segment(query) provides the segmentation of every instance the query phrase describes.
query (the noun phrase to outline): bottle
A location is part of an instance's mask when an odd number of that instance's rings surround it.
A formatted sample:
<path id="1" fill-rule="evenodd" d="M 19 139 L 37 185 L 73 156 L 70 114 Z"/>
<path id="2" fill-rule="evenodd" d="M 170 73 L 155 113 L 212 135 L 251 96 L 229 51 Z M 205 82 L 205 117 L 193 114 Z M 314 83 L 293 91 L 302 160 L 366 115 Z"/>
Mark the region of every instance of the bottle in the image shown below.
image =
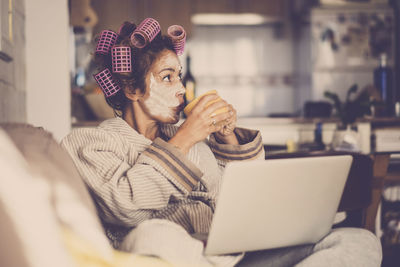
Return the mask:
<path id="1" fill-rule="evenodd" d="M 374 71 L 374 85 L 380 92 L 383 103 L 385 107 L 384 107 L 382 112 L 384 116 L 389 116 L 393 115 L 393 89 L 392 85 L 393 75 L 392 70 L 387 64 L 387 56 L 384 52 L 380 57 L 379 61 L 380 61 L 379 65 Z"/>
<path id="2" fill-rule="evenodd" d="M 186 60 L 186 66 L 187 70 L 183 78 L 183 85 L 185 86 L 186 90 L 184 97 L 185 105 L 185 106 L 195 98 L 196 88 L 196 83 L 194 77 L 191 72 L 190 68 L 191 60 L 190 56 L 188 53 Z"/>
<path id="3" fill-rule="evenodd" d="M 325 150 L 325 146 L 322 139 L 322 130 L 323 132 L 322 126 L 322 122 L 317 122 L 316 127 L 314 131 L 314 137 L 315 149 L 318 150 Z"/>

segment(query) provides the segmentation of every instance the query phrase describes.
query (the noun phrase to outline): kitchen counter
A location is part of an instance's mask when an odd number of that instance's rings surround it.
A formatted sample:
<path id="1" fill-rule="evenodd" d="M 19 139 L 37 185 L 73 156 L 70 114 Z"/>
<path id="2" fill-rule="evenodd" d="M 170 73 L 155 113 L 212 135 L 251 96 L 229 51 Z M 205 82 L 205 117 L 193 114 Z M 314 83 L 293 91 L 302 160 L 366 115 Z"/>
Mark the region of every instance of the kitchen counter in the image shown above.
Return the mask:
<path id="1" fill-rule="evenodd" d="M 332 141 L 337 125 L 341 121 L 337 118 L 314 118 L 292 117 L 239 117 L 236 126 L 260 130 L 262 136 L 264 145 L 281 146 L 286 146 L 288 142 L 296 144 L 307 143 L 314 141 L 314 131 L 317 123 L 322 123 L 322 140 L 325 145 L 329 145 Z M 356 121 L 361 140 L 362 152 L 363 153 L 367 154 L 371 152 L 371 135 L 375 129 L 390 127 L 400 127 L 400 118 L 363 118 Z M 84 122 L 77 122 L 72 124 L 72 128 L 87 127 L 95 127 L 102 121 L 86 121 Z"/>

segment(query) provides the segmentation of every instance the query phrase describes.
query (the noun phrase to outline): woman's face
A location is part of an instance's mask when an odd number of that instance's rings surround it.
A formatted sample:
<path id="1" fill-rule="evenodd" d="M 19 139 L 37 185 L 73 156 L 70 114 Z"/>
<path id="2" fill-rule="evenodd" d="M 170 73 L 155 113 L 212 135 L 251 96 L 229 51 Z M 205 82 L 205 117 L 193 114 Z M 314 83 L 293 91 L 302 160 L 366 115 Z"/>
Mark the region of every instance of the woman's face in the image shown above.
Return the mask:
<path id="1" fill-rule="evenodd" d="M 182 83 L 181 74 L 182 67 L 176 54 L 169 50 L 164 50 L 154 62 L 146 75 L 146 92 L 142 102 L 144 110 L 151 118 L 164 123 L 176 123 L 179 119 L 179 115 L 183 108 L 185 88 Z"/>

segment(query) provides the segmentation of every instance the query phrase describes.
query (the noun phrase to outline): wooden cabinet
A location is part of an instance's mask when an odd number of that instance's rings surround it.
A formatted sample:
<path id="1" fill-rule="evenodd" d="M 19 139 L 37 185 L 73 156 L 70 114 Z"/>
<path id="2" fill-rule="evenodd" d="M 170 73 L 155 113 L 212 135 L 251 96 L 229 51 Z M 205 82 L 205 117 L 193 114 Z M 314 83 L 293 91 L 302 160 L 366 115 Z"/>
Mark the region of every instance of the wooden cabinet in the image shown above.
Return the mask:
<path id="1" fill-rule="evenodd" d="M 285 10 L 286 0 L 220 0 L 216 1 L 212 0 L 191 0 L 192 4 L 194 8 L 194 13 L 256 13 L 264 15 L 279 16 L 284 16 Z"/>
<path id="2" fill-rule="evenodd" d="M 191 26 L 190 19 L 192 11 L 191 1 L 183 0 L 135 0 L 138 4 L 139 9 L 137 11 L 141 10 L 140 6 L 140 2 L 144 2 L 143 5 L 142 12 L 136 12 L 134 17 L 138 18 L 137 23 L 138 23 L 147 17 L 151 17 L 155 19 L 160 23 L 162 32 L 165 34 L 169 26 L 176 24 L 183 26 L 188 34 L 191 32 Z"/>
<path id="3" fill-rule="evenodd" d="M 141 7 L 143 7 L 136 2 L 145 2 L 136 0 L 135 1 L 121 0 L 115 0 L 111 1 L 107 0 L 96 0 L 91 2 L 91 6 L 95 12 L 98 18 L 98 21 L 94 28 L 93 32 L 95 35 L 106 29 L 117 31 L 122 23 L 122 22 L 127 21 L 132 21 L 138 23 L 139 20 L 136 16 L 137 13 L 142 13 Z M 73 14 L 70 15 L 73 16 Z"/>
<path id="4" fill-rule="evenodd" d="M 191 32 L 192 26 L 190 19 L 193 14 L 200 13 L 255 13 L 277 17 L 284 17 L 287 9 L 287 0 L 191 0 L 115 0 L 111 1 L 103 0 L 95 0 L 91 4 L 100 19 L 94 30 L 95 34 L 106 28 L 114 30 L 118 30 L 118 28 L 123 21 L 129 20 L 139 24 L 145 17 L 151 17 L 157 19 L 160 23 L 163 33 L 166 33 L 167 29 L 170 25 L 176 24 L 183 25 L 189 37 Z"/>
<path id="5" fill-rule="evenodd" d="M 191 1 L 183 0 L 115 0 L 111 1 L 105 0 L 97 0 L 92 2 L 92 6 L 99 18 L 99 20 L 94 30 L 94 35 L 105 29 L 109 29 L 117 31 L 123 21 L 131 21 L 138 24 L 144 19 L 150 16 L 160 22 L 162 32 L 166 34 L 168 26 L 175 24 L 182 25 L 186 30 L 189 33 L 191 29 L 190 17 L 192 13 Z"/>

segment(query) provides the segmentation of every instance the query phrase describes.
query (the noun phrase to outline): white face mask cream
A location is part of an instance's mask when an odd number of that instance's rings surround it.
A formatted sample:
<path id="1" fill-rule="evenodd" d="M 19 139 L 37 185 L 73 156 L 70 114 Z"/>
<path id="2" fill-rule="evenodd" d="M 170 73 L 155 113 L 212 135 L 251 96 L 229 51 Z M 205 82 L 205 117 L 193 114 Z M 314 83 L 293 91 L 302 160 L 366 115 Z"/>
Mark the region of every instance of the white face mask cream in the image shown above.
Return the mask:
<path id="1" fill-rule="evenodd" d="M 184 94 L 185 90 L 181 83 L 175 83 L 172 85 L 168 83 L 158 82 L 154 77 L 153 73 L 151 73 L 150 76 L 149 96 L 144 102 L 149 112 L 152 116 L 156 116 L 166 118 L 174 118 L 176 115 L 176 111 L 172 109 L 175 108 L 181 104 L 177 96 L 178 94 Z"/>

